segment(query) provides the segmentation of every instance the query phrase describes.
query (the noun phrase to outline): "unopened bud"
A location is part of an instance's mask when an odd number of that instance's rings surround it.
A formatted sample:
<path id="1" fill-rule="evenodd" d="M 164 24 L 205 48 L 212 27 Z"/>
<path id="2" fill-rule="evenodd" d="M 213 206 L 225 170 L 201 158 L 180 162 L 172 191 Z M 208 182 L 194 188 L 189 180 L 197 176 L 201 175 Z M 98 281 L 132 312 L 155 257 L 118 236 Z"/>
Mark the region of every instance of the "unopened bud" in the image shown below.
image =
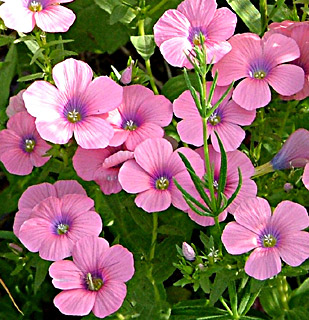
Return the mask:
<path id="1" fill-rule="evenodd" d="M 184 256 L 186 260 L 191 261 L 195 260 L 195 254 L 194 250 L 188 243 L 184 242 L 183 242 L 182 246 L 182 250 L 183 256 Z"/>
<path id="2" fill-rule="evenodd" d="M 284 191 L 288 193 L 289 192 L 293 189 L 293 185 L 290 183 L 285 183 L 284 186 Z"/>

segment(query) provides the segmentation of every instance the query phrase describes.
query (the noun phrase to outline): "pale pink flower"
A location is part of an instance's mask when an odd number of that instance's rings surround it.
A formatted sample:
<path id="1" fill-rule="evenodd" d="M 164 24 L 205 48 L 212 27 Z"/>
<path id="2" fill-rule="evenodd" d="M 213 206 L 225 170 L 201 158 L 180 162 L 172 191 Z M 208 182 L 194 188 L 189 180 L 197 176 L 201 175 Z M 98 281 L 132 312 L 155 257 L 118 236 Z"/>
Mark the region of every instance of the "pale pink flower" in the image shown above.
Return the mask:
<path id="1" fill-rule="evenodd" d="M 297 22 L 285 21 L 285 24 L 282 23 L 278 25 L 274 23 L 270 25 L 270 31 L 267 32 L 264 37 L 268 37 L 272 34 L 279 33 L 289 37 L 296 41 L 300 51 L 300 56 L 296 59 L 290 63 L 300 67 L 304 70 L 305 76 L 304 83 L 304 87 L 299 91 L 295 94 L 290 96 L 280 96 L 284 100 L 300 100 L 304 99 L 309 96 L 309 21 L 303 22 Z"/>
<path id="2" fill-rule="evenodd" d="M 109 147 L 102 149 L 89 150 L 78 147 L 73 158 L 73 166 L 79 176 L 86 181 L 94 180 L 100 187 L 103 193 L 107 195 L 120 192 L 122 188 L 118 180 L 118 175 L 121 165 L 126 161 L 134 158 L 134 153 L 126 150 L 121 146 L 119 147 Z"/>
<path id="3" fill-rule="evenodd" d="M 79 240 L 75 245 L 72 252 L 73 261 L 66 260 L 54 262 L 49 269 L 49 274 L 53 278 L 52 283 L 56 288 L 64 290 L 54 298 L 54 304 L 63 314 L 81 316 L 86 315 L 92 311 L 96 317 L 103 318 L 117 311 L 121 306 L 126 295 L 126 287 L 125 282 L 131 279 L 134 273 L 134 261 L 132 253 L 120 245 L 109 246 L 108 242 L 104 238 L 90 237 Z"/>
<path id="4" fill-rule="evenodd" d="M 238 182 L 238 167 L 241 171 L 242 175 L 242 185 L 238 194 L 234 200 L 219 216 L 219 221 L 226 220 L 227 212 L 234 213 L 240 203 L 246 199 L 256 197 L 257 191 L 257 187 L 254 181 L 250 179 L 254 172 L 254 168 L 249 158 L 243 153 L 240 151 L 236 150 L 231 152 L 227 152 L 227 180 L 225 188 L 223 192 L 227 199 L 229 199 L 237 188 Z M 215 151 L 212 146 L 209 146 L 209 153 L 210 163 L 214 170 L 214 184 L 215 190 L 218 186 L 221 163 L 221 154 Z M 197 223 L 204 226 L 214 225 L 214 219 L 211 217 L 199 215 L 189 208 L 188 213 L 190 218 Z M 191 194 L 200 202 L 205 205 L 204 201 L 200 197 L 196 190 Z M 195 151 L 204 159 L 204 153 L 203 148 L 200 148 Z M 204 168 L 203 175 L 206 171 Z M 208 189 L 206 192 L 209 194 Z"/>
<path id="5" fill-rule="evenodd" d="M 10 98 L 8 108 L 7 106 L 6 113 L 9 118 L 13 116 L 15 114 L 22 111 L 27 111 L 25 107 L 24 101 L 22 96 L 25 91 L 26 90 L 21 90 L 18 94 Z"/>
<path id="6" fill-rule="evenodd" d="M 113 135 L 113 131 L 112 127 L 104 118 L 104 114 L 114 109 L 121 103 L 122 97 L 122 88 L 112 80 L 105 76 L 98 77 L 92 81 L 93 72 L 89 66 L 84 62 L 70 58 L 56 65 L 53 69 L 53 78 L 57 88 L 46 81 L 37 81 L 30 85 L 23 95 L 26 107 L 29 113 L 35 117 L 37 129 L 41 136 L 45 139 L 54 143 L 61 144 L 67 143 L 74 133 L 74 137 L 79 145 L 84 148 L 89 149 L 103 148 L 107 146 Z"/>
<path id="7" fill-rule="evenodd" d="M 255 110 L 248 111 L 237 105 L 233 100 L 229 100 L 232 94 L 232 90 L 210 117 L 207 123 L 207 138 L 211 135 L 211 141 L 214 148 L 217 152 L 220 152 L 218 141 L 214 131 L 217 132 L 223 144 L 225 151 L 232 151 L 237 149 L 245 137 L 245 131 L 238 125 L 248 125 L 252 123 L 256 114 Z M 182 141 L 197 146 L 203 146 L 203 126 L 202 119 L 199 113 L 189 90 L 187 90 L 180 95 L 173 103 L 173 109 L 176 117 L 184 119 L 177 124 L 177 130 Z M 213 98 L 210 104 L 214 105 L 220 98 L 227 89 L 227 87 L 217 87 L 215 89 Z M 209 92 L 211 86 L 211 82 L 207 82 L 207 92 Z"/>
<path id="8" fill-rule="evenodd" d="M 235 102 L 247 110 L 251 110 L 266 106 L 271 100 L 271 93 L 269 85 L 279 94 L 288 96 L 294 94 L 302 89 L 304 85 L 304 70 L 299 66 L 283 63 L 292 61 L 300 57 L 300 52 L 297 43 L 292 39 L 280 34 L 274 34 L 267 38 L 260 39 L 258 35 L 250 33 L 234 35 L 229 41 L 232 46 L 232 50 L 227 55 L 214 65 L 213 74 L 218 70 L 218 85 L 222 86 L 230 84 L 234 80 L 244 79 L 236 86 L 232 97 Z"/>
<path id="9" fill-rule="evenodd" d="M 48 32 L 65 32 L 68 30 L 75 20 L 75 14 L 69 9 L 60 5 L 60 3 L 66 3 L 74 1 L 72 0 L 1 0 L 5 3 L 0 6 L 0 16 L 3 20 L 6 27 L 21 32 L 27 33 L 32 31 L 36 25 L 42 30 Z"/>
<path id="10" fill-rule="evenodd" d="M 193 67 L 185 55 L 193 54 L 193 47 L 200 44 L 200 32 L 204 37 L 204 43 L 206 47 L 207 57 L 207 63 L 213 63 L 218 61 L 231 50 L 231 46 L 226 40 L 232 36 L 235 30 L 237 19 L 236 15 L 227 8 L 221 8 L 216 10 L 217 5 L 215 0 L 185 0 L 175 9 L 167 10 L 154 26 L 154 35 L 156 44 L 158 45 L 163 56 L 168 63 L 174 66 L 191 68 Z"/>
<path id="11" fill-rule="evenodd" d="M 53 184 L 47 183 L 43 183 L 36 185 L 31 186 L 26 189 L 20 198 L 18 202 L 18 207 L 19 211 L 16 213 L 13 228 L 14 233 L 18 238 L 20 228 L 23 223 L 30 217 L 32 210 L 36 205 L 47 198 L 52 196 L 61 199 L 64 195 L 69 194 L 78 194 L 82 195 L 87 196 L 86 192 L 83 188 L 77 181 L 73 180 L 60 180 Z"/>
<path id="12" fill-rule="evenodd" d="M 123 88 L 123 100 L 120 106 L 113 111 L 109 112 L 109 116 L 106 120 L 111 123 L 115 131 L 114 135 L 109 144 L 112 146 L 117 146 L 124 144 L 128 150 L 133 151 L 137 145 L 148 138 L 162 138 L 164 134 L 162 127 L 169 125 L 172 119 L 172 104 L 168 99 L 161 95 L 156 95 L 149 89 L 141 85 L 131 85 Z"/>
<path id="13" fill-rule="evenodd" d="M 281 272 L 281 262 L 280 258 L 287 264 L 294 267 L 298 266 L 309 258 L 309 233 L 300 230 L 309 227 L 309 221 L 306 209 L 302 206 L 296 203 L 289 201 L 283 201 L 278 205 L 273 214 L 271 214 L 271 209 L 267 201 L 261 198 L 249 199 L 241 204 L 234 215 L 236 222 L 232 222 L 228 223 L 224 230 L 222 236 L 222 241 L 228 253 L 235 255 L 242 254 L 254 249 L 245 264 L 245 272 L 250 276 L 260 280 L 264 280 L 272 277 Z"/>
<path id="14" fill-rule="evenodd" d="M 309 131 L 305 129 L 301 128 L 292 133 L 289 137 L 285 142 L 282 147 L 279 151 L 270 162 L 274 170 L 279 170 L 288 169 L 294 167 L 304 167 L 309 161 Z"/>
<path id="15" fill-rule="evenodd" d="M 137 146 L 134 152 L 135 160 L 129 160 L 124 163 L 119 172 L 119 180 L 124 190 L 130 193 L 138 193 L 135 202 L 137 206 L 148 212 L 154 212 L 166 210 L 172 204 L 179 209 L 184 210 L 188 208 L 188 206 L 183 198 L 181 193 L 174 184 L 173 179 L 174 177 L 184 189 L 191 187 L 192 183 L 188 173 L 178 153 L 181 152 L 187 157 L 194 169 L 201 173 L 202 165 L 202 161 L 199 155 L 188 148 L 182 148 L 178 149 L 173 152 L 172 145 L 166 140 L 161 137 L 156 139 L 148 139 Z"/>
<path id="16" fill-rule="evenodd" d="M 51 157 L 43 155 L 52 147 L 41 138 L 36 129 L 34 118 L 26 112 L 19 112 L 10 118 L 7 124 L 7 129 L 0 131 L 0 160 L 11 174 L 22 175 L 27 175 L 31 173 L 33 169 L 33 166 L 40 167 L 44 165 Z"/>
<path id="17" fill-rule="evenodd" d="M 309 161 L 306 165 L 304 170 L 302 179 L 305 186 L 309 191 Z"/>
<path id="18" fill-rule="evenodd" d="M 86 196 L 77 194 L 67 194 L 60 199 L 56 197 L 49 197 L 42 201 L 33 208 L 30 217 L 21 225 L 18 236 L 20 240 L 27 249 L 32 252 L 38 252 L 42 259 L 55 261 L 63 259 L 70 256 L 74 245 L 80 238 L 93 235 L 98 236 L 102 230 L 102 221 L 99 215 L 92 209 L 94 205 L 94 201 L 90 198 Z"/>

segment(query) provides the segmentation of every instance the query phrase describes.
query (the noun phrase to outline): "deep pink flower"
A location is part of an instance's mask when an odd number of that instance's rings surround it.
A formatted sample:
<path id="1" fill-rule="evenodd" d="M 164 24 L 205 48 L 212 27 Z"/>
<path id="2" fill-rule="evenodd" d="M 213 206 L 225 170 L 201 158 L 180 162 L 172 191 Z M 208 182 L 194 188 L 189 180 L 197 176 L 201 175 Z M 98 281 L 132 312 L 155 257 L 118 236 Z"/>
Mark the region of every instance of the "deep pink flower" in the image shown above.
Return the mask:
<path id="1" fill-rule="evenodd" d="M 290 96 L 280 96 L 284 100 L 300 100 L 304 99 L 309 96 L 309 39 L 309 21 L 303 22 L 296 22 L 289 24 L 290 21 L 286 21 L 285 24 L 280 24 L 278 25 L 274 23 L 269 26 L 271 29 L 266 33 L 264 37 L 268 37 L 272 34 L 279 33 L 289 37 L 295 40 L 300 50 L 300 57 L 290 62 L 302 68 L 305 74 L 304 87 L 294 95 Z"/>
<path id="2" fill-rule="evenodd" d="M 43 155 L 52 147 L 41 138 L 36 129 L 35 124 L 35 119 L 26 112 L 19 112 L 10 118 L 7 124 L 7 129 L 0 131 L 0 160 L 10 173 L 18 175 L 26 175 L 32 172 L 34 166 L 41 167 L 51 158 Z"/>
<path id="3" fill-rule="evenodd" d="M 231 152 L 227 152 L 227 182 L 223 193 L 228 200 L 237 188 L 238 182 L 238 168 L 240 168 L 242 175 L 242 186 L 237 196 L 227 209 L 222 212 L 219 216 L 219 221 L 226 220 L 227 212 L 234 213 L 240 203 L 246 199 L 256 197 L 257 191 L 257 187 L 254 181 L 250 179 L 254 172 L 254 168 L 249 158 L 243 153 L 240 151 L 236 150 Z M 210 162 L 214 169 L 214 187 L 217 188 L 219 179 L 221 162 L 221 154 L 215 151 L 212 146 L 209 146 L 209 152 Z M 197 223 L 204 226 L 214 225 L 214 219 L 211 217 L 199 215 L 190 209 L 187 210 L 190 218 Z M 195 198 L 205 205 L 205 204 L 195 189 L 195 193 L 190 192 Z M 204 152 L 202 147 L 196 150 L 199 155 L 204 159 Z M 206 172 L 205 168 L 201 177 Z"/>
<path id="4" fill-rule="evenodd" d="M 191 68 L 193 67 L 186 57 L 189 53 L 193 54 L 193 50 L 194 46 L 200 44 L 199 34 L 202 33 L 205 39 L 204 43 L 206 47 L 207 55 L 207 63 L 216 62 L 220 60 L 223 56 L 231 50 L 231 45 L 225 40 L 232 36 L 235 30 L 237 19 L 236 15 L 227 8 L 221 8 L 216 10 L 217 5 L 215 0 L 184 0 L 177 8 L 177 10 L 173 9 L 167 10 L 154 26 L 154 35 L 156 44 L 158 45 L 163 56 L 168 63 L 174 66 Z"/>
<path id="5" fill-rule="evenodd" d="M 106 120 L 112 124 L 115 132 L 113 137 L 110 142 L 110 146 L 118 146 L 124 143 L 125 146 L 128 150 L 133 151 L 137 145 L 148 138 L 162 138 L 164 134 L 162 127 L 168 126 L 172 119 L 172 104 L 168 99 L 160 95 L 156 95 L 149 89 L 141 85 L 134 85 L 123 88 L 123 100 L 120 106 L 113 111 L 109 112 L 109 116 Z"/>
<path id="6" fill-rule="evenodd" d="M 47 198 L 51 196 L 61 198 L 67 194 L 78 194 L 87 196 L 86 192 L 83 188 L 77 181 L 73 180 L 59 180 L 53 185 L 49 183 L 43 183 L 36 185 L 31 186 L 26 189 L 20 198 L 18 202 L 18 207 L 19 211 L 16 213 L 13 228 L 14 233 L 18 238 L 20 228 L 23 223 L 30 217 L 32 210 L 36 205 Z"/>
<path id="7" fill-rule="evenodd" d="M 292 133 L 289 137 L 285 142 L 280 150 L 270 162 L 274 170 L 281 170 L 290 168 L 295 167 L 304 167 L 309 161 L 309 131 L 305 129 L 301 128 Z"/>
<path id="8" fill-rule="evenodd" d="M 37 81 L 30 85 L 23 96 L 28 112 L 36 118 L 36 125 L 38 131 L 43 138 L 54 143 L 61 144 L 67 143 L 74 133 L 75 139 L 80 146 L 87 149 L 103 148 L 107 146 L 113 135 L 113 130 L 111 126 L 101 115 L 116 108 L 121 103 L 122 97 L 122 88 L 112 80 L 105 76 L 99 77 L 92 81 L 93 72 L 89 66 L 84 62 L 70 58 L 56 65 L 53 69 L 53 78 L 57 88 L 45 81 Z"/>
<path id="9" fill-rule="evenodd" d="M 102 221 L 99 215 L 92 209 L 94 205 L 94 201 L 90 198 L 86 196 L 77 194 L 67 194 L 60 199 L 56 197 L 50 197 L 42 201 L 33 208 L 30 217 L 21 226 L 19 232 L 19 239 L 29 251 L 34 252 L 39 251 L 39 254 L 42 259 L 55 261 L 63 259 L 70 256 L 74 245 L 76 241 L 83 237 L 93 235 L 98 236 L 102 230 Z"/>
<path id="10" fill-rule="evenodd" d="M 280 258 L 287 264 L 294 267 L 299 265 L 309 258 L 309 233 L 300 230 L 307 228 L 309 224 L 308 214 L 305 208 L 299 204 L 288 201 L 283 201 L 278 205 L 273 214 L 271 214 L 271 209 L 267 201 L 261 198 L 249 199 L 241 204 L 234 215 L 236 222 L 230 222 L 225 228 L 222 235 L 222 241 L 227 251 L 231 254 L 242 254 L 254 249 L 245 264 L 245 271 L 248 275 L 260 280 L 264 280 L 273 277 L 281 271 L 281 263 Z"/>
<path id="11" fill-rule="evenodd" d="M 52 278 L 53 285 L 57 288 L 64 290 L 54 298 L 54 304 L 64 315 L 76 315 L 81 316 L 86 315 L 92 311 L 96 317 L 103 318 L 117 311 L 121 306 L 126 295 L 126 287 L 125 282 L 131 279 L 134 273 L 134 262 L 132 253 L 120 245 L 109 246 L 108 242 L 104 238 L 88 237 L 78 241 L 74 247 L 72 253 L 73 261 L 66 260 L 54 262 L 49 269 L 49 273 Z"/>
<path id="12" fill-rule="evenodd" d="M 94 180 L 100 187 L 103 193 L 107 195 L 120 192 L 122 188 L 118 180 L 118 175 L 121 165 L 126 161 L 134 158 L 134 153 L 126 150 L 121 146 L 119 147 L 109 147 L 102 149 L 89 150 L 78 147 L 78 148 L 73 158 L 73 166 L 79 176 L 86 181 Z"/>
<path id="13" fill-rule="evenodd" d="M 217 132 L 221 140 L 226 151 L 232 151 L 237 149 L 245 137 L 245 131 L 238 125 L 248 125 L 252 123 L 256 114 L 255 110 L 249 111 L 240 107 L 233 101 L 228 99 L 232 96 L 232 90 L 228 96 L 224 99 L 220 105 L 210 117 L 207 124 L 207 133 L 208 137 L 211 136 L 211 141 L 214 148 L 218 153 L 220 150 L 215 131 Z M 203 128 L 202 119 L 199 113 L 189 90 L 187 90 L 180 95 L 173 103 L 173 107 L 176 117 L 184 119 L 178 123 L 177 130 L 182 141 L 197 146 L 203 146 Z M 217 87 L 215 89 L 213 98 L 211 102 L 213 106 L 220 98 L 227 89 L 227 87 Z M 211 86 L 211 82 L 207 82 L 207 92 L 209 92 Z"/>
<path id="14" fill-rule="evenodd" d="M 75 14 L 69 9 L 60 5 L 60 3 L 67 3 L 75 0 L 1 0 L 5 3 L 0 6 L 0 16 L 4 21 L 4 23 L 8 28 L 16 30 L 20 32 L 31 32 L 36 25 L 42 30 L 48 32 L 65 32 L 68 30 L 75 20 Z"/>
<path id="15" fill-rule="evenodd" d="M 24 101 L 22 96 L 25 91 L 26 90 L 21 90 L 18 94 L 10 98 L 8 108 L 7 106 L 6 113 L 9 118 L 13 116 L 15 114 L 22 111 L 27 111 L 25 107 Z"/>
<path id="16" fill-rule="evenodd" d="M 295 65 L 283 63 L 295 60 L 300 56 L 300 52 L 297 43 L 292 39 L 280 34 L 274 34 L 267 38 L 260 39 L 256 34 L 248 33 L 234 35 L 229 41 L 233 48 L 224 58 L 214 65 L 213 72 L 218 71 L 218 85 L 222 86 L 230 84 L 234 80 L 238 80 L 244 78 L 236 87 L 233 93 L 233 100 L 243 108 L 250 110 L 266 106 L 271 100 L 271 93 L 269 85 L 280 94 L 288 96 L 294 94 L 302 89 L 304 85 L 304 73 L 303 69 Z"/>
<path id="17" fill-rule="evenodd" d="M 309 191 L 309 161 L 306 165 L 304 170 L 302 179 L 305 186 Z"/>
<path id="18" fill-rule="evenodd" d="M 189 207 L 184 200 L 181 193 L 174 184 L 173 177 L 186 189 L 192 184 L 191 180 L 181 159 L 178 154 L 179 151 L 187 157 L 194 169 L 201 173 L 202 163 L 200 156 L 188 148 L 182 148 L 178 149 L 173 152 L 172 146 L 167 140 L 160 138 L 156 139 L 147 139 L 136 147 L 134 154 L 136 160 L 129 160 L 124 163 L 119 172 L 119 180 L 124 190 L 130 193 L 139 193 L 135 199 L 136 205 L 148 212 L 153 212 L 166 210 L 172 204 L 183 211 Z"/>

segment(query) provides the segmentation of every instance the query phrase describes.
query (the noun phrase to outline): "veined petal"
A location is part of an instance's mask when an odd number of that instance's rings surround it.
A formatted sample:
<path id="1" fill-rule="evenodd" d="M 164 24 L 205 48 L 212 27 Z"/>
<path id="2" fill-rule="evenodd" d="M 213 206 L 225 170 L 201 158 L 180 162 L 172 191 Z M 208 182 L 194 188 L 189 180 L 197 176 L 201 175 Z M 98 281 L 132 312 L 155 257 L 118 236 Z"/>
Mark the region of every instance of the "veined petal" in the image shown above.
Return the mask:
<path id="1" fill-rule="evenodd" d="M 87 196 L 87 194 L 86 192 L 80 184 L 75 180 L 58 180 L 54 185 L 56 192 L 58 198 L 62 198 L 64 195 L 69 194 L 79 194 Z"/>
<path id="2" fill-rule="evenodd" d="M 304 85 L 304 81 L 305 77 L 304 70 L 300 67 L 295 65 L 289 64 L 275 66 L 267 76 L 267 81 L 273 88 L 276 91 L 281 95 L 288 96 L 296 93 L 302 89 Z"/>
<path id="3" fill-rule="evenodd" d="M 250 276 L 256 279 L 261 280 L 269 279 L 277 274 L 281 271 L 281 262 L 278 250 L 274 247 L 275 248 L 257 248 L 252 252 L 247 261 L 245 265 L 245 272 Z"/>
<path id="4" fill-rule="evenodd" d="M 17 149 L 10 150 L 4 153 L 0 156 L 0 161 L 3 162 L 4 166 L 5 166 L 6 170 L 12 174 L 21 175 L 27 175 L 31 173 L 33 168 L 33 165 L 30 159 L 30 155 L 20 149 L 15 148 Z"/>
<path id="5" fill-rule="evenodd" d="M 264 80 L 246 78 L 239 83 L 235 89 L 233 93 L 233 100 L 239 105 L 243 108 L 247 110 L 252 110 L 266 106 L 270 102 L 271 98 L 271 92 L 267 82 Z"/>
<path id="6" fill-rule="evenodd" d="M 177 8 L 177 10 L 184 14 L 188 19 L 193 27 L 208 26 L 210 22 L 213 18 L 216 10 L 217 4 L 215 0 L 186 0 L 179 4 Z"/>
<path id="7" fill-rule="evenodd" d="M 309 165 L 308 163 L 305 167 L 303 174 L 303 178 L 302 179 L 304 184 L 307 189 L 309 189 Z"/>
<path id="8" fill-rule="evenodd" d="M 154 189 L 150 189 L 138 194 L 135 200 L 136 205 L 141 208 L 147 212 L 151 213 L 152 212 L 158 212 L 166 210 L 171 204 L 171 195 L 169 191 L 167 190 L 157 190 L 153 188 Z"/>
<path id="9" fill-rule="evenodd" d="M 76 17 L 73 11 L 67 8 L 60 5 L 52 5 L 39 12 L 35 12 L 34 16 L 37 26 L 41 29 L 46 32 L 66 32 L 71 26 L 75 22 Z"/>
<path id="10" fill-rule="evenodd" d="M 67 215 L 73 217 L 71 218 L 76 217 L 81 214 L 83 214 L 88 211 L 92 208 L 94 207 L 94 201 L 90 198 L 84 195 L 80 194 L 65 194 L 61 199 L 61 212 L 65 213 Z"/>
<path id="11" fill-rule="evenodd" d="M 63 291 L 56 296 L 53 301 L 55 305 L 60 311 L 62 313 L 66 315 L 72 315 L 81 316 L 89 314 L 93 307 L 95 302 L 97 293 L 95 291 L 91 291 L 83 289 L 75 289 Z"/>
<path id="12" fill-rule="evenodd" d="M 154 26 L 154 37 L 156 44 L 160 47 L 162 43 L 168 40 L 176 37 L 183 38 L 188 38 L 189 34 L 190 23 L 184 14 L 183 14 L 177 10 L 171 9 L 166 11 Z"/>
<path id="13" fill-rule="evenodd" d="M 247 252 L 257 247 L 258 247 L 258 235 L 245 227 L 236 222 L 231 222 L 226 225 L 223 231 L 222 236 L 222 241 L 228 253 L 233 254 L 242 254 Z"/>
<path id="14" fill-rule="evenodd" d="M 203 127 L 202 118 L 198 118 L 196 119 L 190 118 L 192 119 L 185 119 L 177 123 L 177 131 L 182 141 L 186 143 L 192 144 L 195 146 L 199 147 L 203 145 Z M 209 131 L 208 134 L 209 136 Z"/>
<path id="15" fill-rule="evenodd" d="M 247 110 L 243 108 L 242 108 L 232 100 L 230 101 L 229 101 L 225 107 L 221 109 L 222 115 L 223 118 L 227 121 L 231 123 L 237 124 L 242 126 L 246 125 L 250 125 L 254 120 L 256 116 L 256 110 Z"/>
<path id="16" fill-rule="evenodd" d="M 32 210 L 30 209 L 21 209 L 23 210 L 19 210 L 15 215 L 14 223 L 13 227 L 13 231 L 16 236 L 19 237 L 19 231 L 21 226 L 24 222 L 30 218 Z"/>

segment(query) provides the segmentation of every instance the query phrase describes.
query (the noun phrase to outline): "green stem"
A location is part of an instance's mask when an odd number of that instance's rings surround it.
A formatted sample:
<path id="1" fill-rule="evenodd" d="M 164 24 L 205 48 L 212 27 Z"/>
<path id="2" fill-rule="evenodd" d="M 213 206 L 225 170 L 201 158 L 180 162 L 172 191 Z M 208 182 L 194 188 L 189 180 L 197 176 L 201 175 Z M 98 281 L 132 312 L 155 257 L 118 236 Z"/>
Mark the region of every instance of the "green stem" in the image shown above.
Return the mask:
<path id="1" fill-rule="evenodd" d="M 288 284 L 285 276 L 279 276 L 277 277 L 278 285 L 278 289 L 280 293 L 279 298 L 280 296 L 281 304 L 282 305 L 284 310 L 287 311 L 289 310 L 288 299 Z"/>
<path id="2" fill-rule="evenodd" d="M 305 9 L 303 12 L 301 20 L 302 22 L 306 21 L 307 14 L 306 10 L 308 10 L 308 3 L 305 3 L 303 8 Z"/>
<path id="3" fill-rule="evenodd" d="M 228 286 L 228 290 L 229 294 L 230 302 L 232 309 L 233 315 L 233 319 L 239 319 L 239 317 L 237 309 L 237 299 L 236 286 L 234 281 L 231 281 Z"/>
<path id="4" fill-rule="evenodd" d="M 263 35 L 266 29 L 268 22 L 267 4 L 267 0 L 260 0 L 259 4 L 261 16 L 261 36 Z"/>
<path id="5" fill-rule="evenodd" d="M 220 297 L 219 299 L 222 304 L 231 316 L 233 317 L 233 312 L 232 311 L 227 304 L 223 298 L 224 297 Z"/>
<path id="6" fill-rule="evenodd" d="M 207 118 L 202 117 L 203 125 L 203 129 L 204 155 L 205 167 L 207 172 L 208 182 L 208 187 L 210 192 L 212 208 L 209 209 L 212 209 L 215 213 L 216 209 L 216 201 L 214 188 L 213 181 L 214 183 L 214 178 L 212 173 L 211 164 L 210 166 L 209 152 L 207 140 Z"/>
<path id="7" fill-rule="evenodd" d="M 150 10 L 149 9 L 148 15 L 151 16 L 164 5 L 167 3 L 168 3 L 169 0 L 163 0 L 154 7 Z"/>
<path id="8" fill-rule="evenodd" d="M 159 94 L 159 92 L 156 86 L 153 74 L 151 68 L 150 59 L 146 59 L 145 62 L 146 69 L 150 79 L 150 84 L 154 93 L 157 95 Z M 144 19 L 143 19 L 138 22 L 139 35 L 141 36 L 145 36 L 144 21 Z"/>
<path id="9" fill-rule="evenodd" d="M 222 250 L 221 233 L 221 229 L 220 225 L 219 218 L 218 216 L 214 216 L 215 226 L 217 230 L 217 235 L 218 239 L 217 240 L 219 252 L 219 256 L 222 256 Z"/>

